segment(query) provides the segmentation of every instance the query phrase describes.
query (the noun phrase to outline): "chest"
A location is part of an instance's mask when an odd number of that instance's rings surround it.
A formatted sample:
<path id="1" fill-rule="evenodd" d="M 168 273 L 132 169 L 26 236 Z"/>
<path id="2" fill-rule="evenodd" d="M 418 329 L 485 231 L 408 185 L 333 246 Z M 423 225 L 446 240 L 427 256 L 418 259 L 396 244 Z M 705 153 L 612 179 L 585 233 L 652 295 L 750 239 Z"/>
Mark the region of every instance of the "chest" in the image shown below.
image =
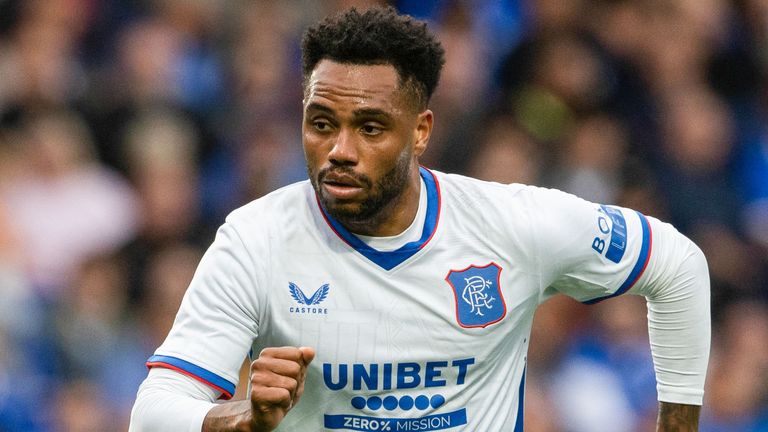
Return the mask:
<path id="1" fill-rule="evenodd" d="M 392 270 L 386 271 L 351 248 L 318 242 L 305 244 L 273 258 L 257 344 L 265 346 L 303 345 L 316 347 L 319 358 L 332 363 L 350 362 L 377 363 L 406 359 L 418 362 L 470 357 L 479 353 L 489 355 L 527 337 L 534 309 L 538 303 L 538 280 L 509 251 L 491 244 L 477 244 L 444 238 L 429 245 Z"/>

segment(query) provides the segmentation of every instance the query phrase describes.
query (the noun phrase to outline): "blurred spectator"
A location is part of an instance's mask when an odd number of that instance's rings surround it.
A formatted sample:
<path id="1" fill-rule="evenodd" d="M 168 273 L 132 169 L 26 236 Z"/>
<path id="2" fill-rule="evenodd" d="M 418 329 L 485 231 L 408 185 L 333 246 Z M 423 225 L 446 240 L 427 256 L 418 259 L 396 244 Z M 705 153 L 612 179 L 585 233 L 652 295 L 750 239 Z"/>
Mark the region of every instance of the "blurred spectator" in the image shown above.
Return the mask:
<path id="1" fill-rule="evenodd" d="M 124 140 L 129 176 L 136 188 L 140 198 L 141 219 L 137 234 L 122 251 L 122 258 L 132 270 L 130 288 L 132 301 L 138 301 L 143 294 L 149 257 L 166 246 L 181 241 L 206 244 L 212 239 L 210 229 L 201 223 L 201 198 L 196 148 L 198 136 L 192 122 L 175 111 L 158 109 L 143 112 L 126 126 Z"/>
<path id="2" fill-rule="evenodd" d="M 82 379 L 78 379 L 58 388 L 53 403 L 54 408 L 52 424 L 56 424 L 51 430 L 71 432 L 91 432 L 95 431 L 114 432 L 126 430 L 126 425 L 115 421 L 109 409 L 104 403 L 104 394 L 93 382 Z"/>
<path id="3" fill-rule="evenodd" d="M 146 338 L 148 347 L 152 350 L 162 342 L 170 329 L 184 294 L 199 261 L 202 257 L 202 252 L 199 248 L 182 243 L 173 243 L 157 251 L 149 258 L 145 286 L 145 295 L 138 313 L 141 322 L 145 327 L 142 333 Z"/>
<path id="4" fill-rule="evenodd" d="M 155 0 L 157 14 L 161 21 L 167 24 L 168 28 L 178 32 L 182 45 L 177 48 L 178 57 L 174 66 L 174 81 L 177 85 L 178 92 L 176 96 L 179 105 L 193 112 L 201 114 L 212 113 L 221 108 L 224 82 L 222 51 L 216 44 L 221 32 L 225 29 L 223 18 L 226 3 L 218 1 L 178 0 Z"/>
<path id="5" fill-rule="evenodd" d="M 487 122 L 487 129 L 479 136 L 480 140 L 474 155 L 469 164 L 469 174 L 480 179 L 505 183 L 539 184 L 541 182 L 543 167 L 542 155 L 536 143 L 515 125 L 514 119 L 508 116 L 500 116 Z"/>
<path id="6" fill-rule="evenodd" d="M 46 424 L 37 411 L 37 407 L 49 402 L 46 397 L 47 385 L 42 379 L 29 368 L 25 361 L 24 352 L 19 349 L 16 341 L 11 340 L 2 328 L 0 328 L 0 430 L 7 431 L 44 431 Z"/>
<path id="7" fill-rule="evenodd" d="M 755 432 L 768 430 L 768 309 L 764 304 L 748 301 L 734 304 L 728 308 L 724 315 L 722 323 L 713 333 L 714 342 L 709 370 L 708 387 L 701 428 L 702 432 Z"/>
<path id="8" fill-rule="evenodd" d="M 740 206 L 740 199 L 730 170 L 734 149 L 736 145 L 733 120 L 726 106 L 711 92 L 701 87 L 689 87 L 670 94 L 663 103 L 661 128 L 663 133 L 662 145 L 663 159 L 660 176 L 663 186 L 663 191 L 667 194 L 672 221 L 684 231 L 702 223 L 720 223 L 737 228 L 741 214 L 732 210 Z M 708 199 L 717 196 L 716 200 Z"/>
<path id="9" fill-rule="evenodd" d="M 172 102 L 180 98 L 181 91 L 178 73 L 178 66 L 183 46 L 183 35 L 167 23 L 157 19 L 147 19 L 133 24 L 122 32 L 122 37 L 118 47 L 121 75 L 114 77 L 120 79 L 122 85 L 119 88 L 130 101 L 137 104 L 146 104 Z"/>
<path id="10" fill-rule="evenodd" d="M 94 257 L 82 265 L 77 279 L 72 285 L 73 291 L 57 309 L 53 315 L 51 343 L 56 349 L 59 374 L 68 379 L 85 378 L 104 388 L 105 402 L 119 406 L 131 398 L 133 390 L 143 377 L 143 371 L 140 363 L 126 370 L 123 356 L 139 362 L 147 350 L 137 344 L 136 337 L 138 330 L 129 313 L 127 293 L 127 269 L 116 255 Z M 130 350 L 139 351 L 137 355 L 130 355 Z"/>
<path id="11" fill-rule="evenodd" d="M 748 298 L 761 299 L 766 300 L 766 256 L 761 249 L 743 239 L 726 226 L 714 224 L 705 224 L 692 231 L 692 236 L 707 257 L 712 287 L 713 316 L 718 317 L 730 303 Z"/>
<path id="12" fill-rule="evenodd" d="M 20 157 L 17 161 L 22 167 L 15 176 L 0 186 L 0 199 L 3 203 L 8 225 L 19 240 L 21 262 L 34 287 L 52 301 L 65 290 L 80 262 L 87 257 L 116 247 L 128 240 L 135 230 L 137 222 L 134 194 L 124 180 L 95 161 L 89 131 L 81 119 L 74 112 L 57 110 L 30 117 L 18 137 L 24 141 L 19 145 Z"/>
<path id="13" fill-rule="evenodd" d="M 561 415 L 571 431 L 637 431 L 644 417 L 649 415 L 654 418 L 656 407 L 655 378 L 653 374 L 652 361 L 648 345 L 644 298 L 634 296 L 624 296 L 599 303 L 589 308 L 595 319 L 593 325 L 571 335 L 571 340 L 564 342 L 568 347 L 554 376 L 550 381 L 550 387 L 557 405 L 562 407 Z"/>
<path id="14" fill-rule="evenodd" d="M 231 127 L 240 127 L 241 123 L 251 124 L 274 111 L 300 117 L 300 107 L 297 101 L 301 99 L 300 70 L 295 61 L 299 17 L 291 14 L 291 9 L 281 2 L 253 2 L 234 19 L 237 24 L 231 55 L 231 62 L 233 81 L 232 103 L 238 110 L 234 119 L 227 119 Z"/>
<path id="15" fill-rule="evenodd" d="M 556 295 L 541 304 L 535 313 L 527 359 L 524 425 L 526 430 L 546 432 L 563 431 L 566 420 L 557 404 L 556 395 L 550 389 L 572 334 L 580 331 L 587 324 L 588 308 L 571 298 L 564 295 Z M 559 414 L 553 416 L 554 411 Z"/>
<path id="16" fill-rule="evenodd" d="M 566 430 L 562 425 L 562 420 L 559 416 L 550 415 L 558 411 L 558 407 L 552 399 L 552 394 L 545 390 L 545 384 L 535 376 L 528 374 L 526 376 L 526 387 L 524 411 L 524 430 L 528 431 L 543 432 L 558 432 Z"/>
<path id="17" fill-rule="evenodd" d="M 193 124 L 186 118 L 170 110 L 147 110 L 126 127 L 125 144 L 129 175 L 141 197 L 141 233 L 146 236 L 159 239 L 173 239 L 182 237 L 199 222 L 199 207 L 198 170 L 196 162 L 196 148 L 198 137 Z"/>
<path id="18" fill-rule="evenodd" d="M 281 186 L 304 179 L 306 175 L 306 168 L 302 152 L 300 131 L 292 124 L 276 119 L 271 123 L 255 129 L 240 142 L 236 170 L 242 193 L 237 199 L 244 203 L 262 196 Z"/>
<path id="19" fill-rule="evenodd" d="M 33 109 L 74 102 L 85 89 L 86 83 L 85 72 L 76 55 L 77 42 L 88 21 L 87 1 L 71 0 L 70 4 L 65 6 L 58 0 L 34 0 L 18 4 L 18 19 L 11 31 L 8 41 L 0 40 L 0 74 L 3 78 L 0 82 L 0 110 L 15 108 Z"/>
<path id="20" fill-rule="evenodd" d="M 737 162 L 739 168 L 738 181 L 743 192 L 744 204 L 742 216 L 746 234 L 752 240 L 762 246 L 768 257 L 768 127 L 764 123 L 768 118 L 768 114 L 761 112 L 758 119 L 755 131 L 749 131 L 745 133 L 744 145 Z M 764 109 L 768 109 L 768 105 Z"/>
<path id="21" fill-rule="evenodd" d="M 652 1 L 645 9 L 645 31 L 643 37 L 644 43 L 641 56 L 634 58 L 640 66 L 657 97 L 664 97 L 665 94 L 689 87 L 697 87 L 706 84 L 706 64 L 713 54 L 713 50 L 717 48 L 724 22 L 729 16 L 725 2 L 713 1 L 691 2 L 681 1 Z"/>
<path id="22" fill-rule="evenodd" d="M 431 103 L 436 115 L 435 130 L 423 162 L 429 168 L 466 173 L 488 180 L 558 187 L 600 203 L 623 205 L 672 222 L 700 245 L 709 261 L 715 328 L 702 431 L 767 431 L 768 240 L 768 2 L 703 0 L 427 0 L 222 1 L 178 0 L 4 0 L 0 6 L 0 431 L 123 430 L 136 387 L 146 372 L 143 361 L 164 338 L 195 267 L 216 228 L 232 209 L 283 185 L 306 178 L 300 131 L 302 89 L 298 44 L 305 25 L 339 9 L 389 3 L 431 22 L 448 52 L 443 77 Z M 526 431 L 652 430 L 655 400 L 641 299 L 620 297 L 589 308 L 557 295 L 538 309 L 529 354 Z M 600 412 L 583 407 L 601 403 Z"/>
<path id="23" fill-rule="evenodd" d="M 423 157 L 423 163 L 429 165 L 438 165 L 452 171 L 466 169 L 466 161 L 475 146 L 468 146 L 467 142 L 474 140 L 488 89 L 489 79 L 488 62 L 484 48 L 486 43 L 473 26 L 469 4 L 458 2 L 447 2 L 447 6 L 440 10 L 442 16 L 436 32 L 446 51 L 454 55 L 447 56 L 441 75 L 441 84 L 436 90 L 430 103 L 435 111 L 440 113 L 440 117 L 435 123 L 429 145 Z"/>
<path id="24" fill-rule="evenodd" d="M 555 171 L 553 182 L 556 187 L 591 201 L 603 203 L 616 203 L 621 183 L 622 174 L 626 164 L 625 158 L 629 149 L 628 138 L 621 124 L 615 119 L 605 115 L 595 115 L 581 120 L 574 125 L 574 129 L 566 140 L 564 148 L 558 154 L 558 167 Z"/>

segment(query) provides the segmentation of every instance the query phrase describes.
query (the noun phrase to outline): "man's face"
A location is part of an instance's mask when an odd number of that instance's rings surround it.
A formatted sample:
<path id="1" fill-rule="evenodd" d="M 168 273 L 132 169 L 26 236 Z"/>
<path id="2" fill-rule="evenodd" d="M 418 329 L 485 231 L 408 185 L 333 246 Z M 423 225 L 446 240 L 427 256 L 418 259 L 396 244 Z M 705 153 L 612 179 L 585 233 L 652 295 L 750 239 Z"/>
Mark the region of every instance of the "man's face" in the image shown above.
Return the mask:
<path id="1" fill-rule="evenodd" d="M 396 69 L 390 65 L 358 65 L 337 63 L 329 60 L 322 60 L 313 71 L 305 87 L 303 126 L 303 144 L 310 180 L 327 212 L 347 227 L 368 231 L 382 222 L 381 218 L 391 216 L 402 203 L 408 189 L 418 188 L 418 158 L 425 149 L 432 123 L 431 111 L 416 112 L 400 87 Z"/>

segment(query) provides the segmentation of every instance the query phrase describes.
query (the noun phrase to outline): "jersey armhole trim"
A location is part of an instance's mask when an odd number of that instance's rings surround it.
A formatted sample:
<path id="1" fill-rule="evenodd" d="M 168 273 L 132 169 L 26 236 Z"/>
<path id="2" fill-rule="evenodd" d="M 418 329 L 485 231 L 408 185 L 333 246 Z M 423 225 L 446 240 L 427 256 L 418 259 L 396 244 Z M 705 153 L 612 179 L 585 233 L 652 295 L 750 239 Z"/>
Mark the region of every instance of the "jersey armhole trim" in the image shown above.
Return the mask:
<path id="1" fill-rule="evenodd" d="M 652 233 L 649 222 L 645 216 L 640 212 L 636 212 L 640 219 L 642 230 L 642 246 L 637 260 L 635 264 L 627 278 L 617 291 L 609 295 L 589 300 L 582 302 L 585 304 L 591 305 L 610 298 L 618 296 L 628 291 L 640 278 L 643 274 L 649 262 L 652 250 Z"/>
<path id="2" fill-rule="evenodd" d="M 154 355 L 147 360 L 146 365 L 148 368 L 159 367 L 170 369 L 180 373 L 196 380 L 222 393 L 220 399 L 227 400 L 231 399 L 235 391 L 235 384 L 232 383 L 216 374 L 194 364 L 184 360 L 175 357 L 159 355 Z"/>

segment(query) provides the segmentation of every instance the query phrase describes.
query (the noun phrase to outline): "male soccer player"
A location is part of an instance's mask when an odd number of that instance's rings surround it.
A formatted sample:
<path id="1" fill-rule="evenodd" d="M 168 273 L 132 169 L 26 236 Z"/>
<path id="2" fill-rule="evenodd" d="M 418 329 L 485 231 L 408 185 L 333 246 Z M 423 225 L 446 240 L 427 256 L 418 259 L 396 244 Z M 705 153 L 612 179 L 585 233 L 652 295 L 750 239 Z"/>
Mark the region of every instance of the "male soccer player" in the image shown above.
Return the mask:
<path id="1" fill-rule="evenodd" d="M 352 10 L 310 27 L 303 40 L 303 143 L 310 179 L 278 190 L 231 213 L 202 260 L 167 339 L 149 360 L 150 372 L 139 391 L 132 415 L 131 431 L 336 431 L 522 431 L 526 354 L 535 307 L 558 291 L 588 304 L 626 293 L 644 295 L 648 300 L 650 337 L 660 400 L 658 431 L 696 431 L 709 350 L 709 299 L 706 261 L 698 248 L 669 225 L 626 208 L 590 203 L 563 192 L 520 185 L 503 185 L 432 171 L 417 164 L 430 138 L 434 115 L 427 107 L 443 63 L 443 49 L 424 24 L 389 9 L 373 9 L 363 13 Z M 217 398 L 227 399 L 233 394 L 241 362 L 251 352 L 249 400 L 214 404 Z"/>

